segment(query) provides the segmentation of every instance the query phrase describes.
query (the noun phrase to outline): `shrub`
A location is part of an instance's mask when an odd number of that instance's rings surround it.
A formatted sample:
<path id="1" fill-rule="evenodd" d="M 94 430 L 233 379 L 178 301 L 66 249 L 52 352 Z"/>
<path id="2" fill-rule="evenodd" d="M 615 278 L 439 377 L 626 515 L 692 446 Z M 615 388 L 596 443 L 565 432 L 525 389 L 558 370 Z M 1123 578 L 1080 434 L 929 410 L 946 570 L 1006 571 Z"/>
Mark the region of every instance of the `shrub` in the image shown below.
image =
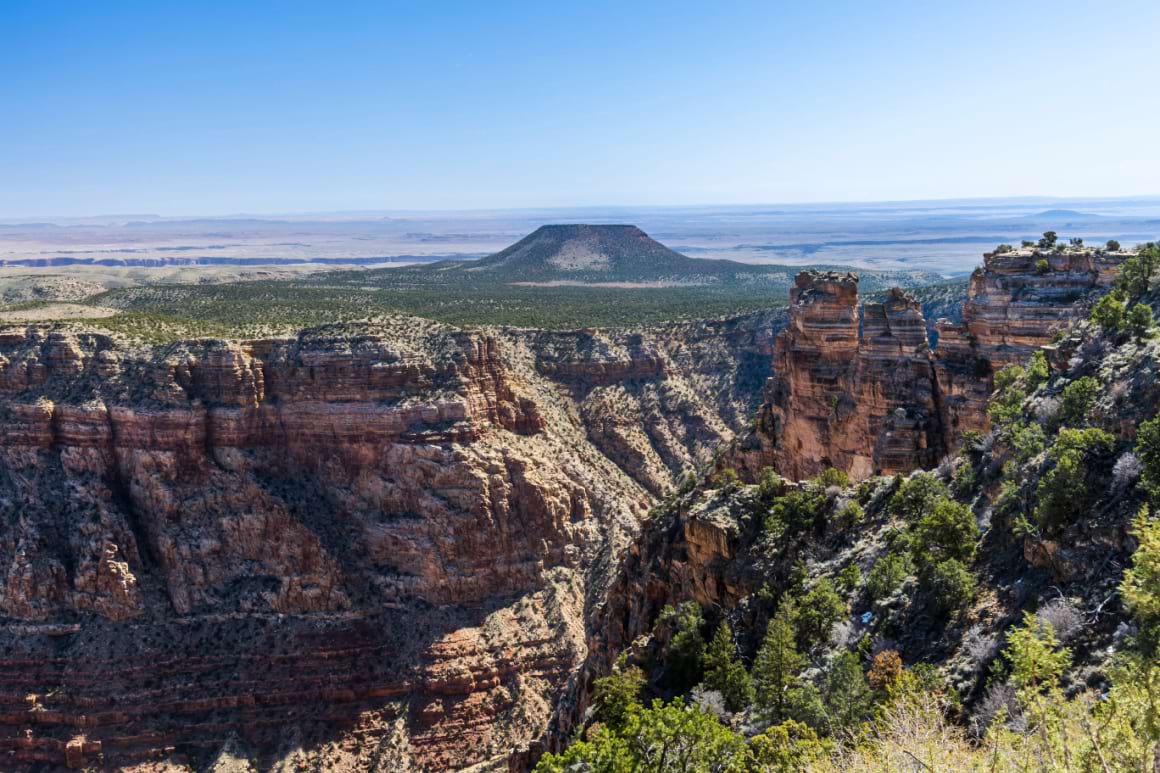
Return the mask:
<path id="1" fill-rule="evenodd" d="M 855 591 L 862 585 L 862 576 L 860 568 L 856 563 L 851 563 L 842 570 L 838 576 L 838 586 L 848 593 Z"/>
<path id="2" fill-rule="evenodd" d="M 1141 461 L 1136 455 L 1130 452 L 1124 452 L 1117 460 L 1113 468 L 1112 479 L 1112 489 L 1114 493 L 1121 494 L 1138 481 L 1141 475 L 1143 468 Z"/>
<path id="3" fill-rule="evenodd" d="M 829 745 L 808 725 L 790 718 L 770 727 L 750 740 L 749 756 L 752 769 L 770 773 L 794 773 L 806 769 L 809 765 L 829 755 Z"/>
<path id="4" fill-rule="evenodd" d="M 1125 304 L 1113 293 L 1106 294 L 1094 305 L 1090 314 L 1090 320 L 1104 331 L 1110 333 L 1119 331 L 1123 325 L 1125 310 Z"/>
<path id="5" fill-rule="evenodd" d="M 1140 424 L 1137 435 L 1136 455 L 1139 459 L 1142 467 L 1141 472 L 1141 479 L 1144 489 L 1155 499 L 1160 499 L 1160 414 L 1154 418 Z"/>
<path id="6" fill-rule="evenodd" d="M 1014 424 L 1009 433 L 1009 442 L 1015 453 L 1014 460 L 1019 465 L 1025 464 L 1041 452 L 1046 446 L 1046 436 L 1041 426 L 1037 423 L 1021 423 Z"/>
<path id="7" fill-rule="evenodd" d="M 836 522 L 840 524 L 842 528 L 847 528 L 860 522 L 864 517 L 864 511 L 857 501 L 851 500 L 844 503 L 838 510 L 834 517 Z"/>
<path id="8" fill-rule="evenodd" d="M 1049 230 L 1043 233 L 1043 237 L 1038 244 L 1041 248 L 1048 248 L 1054 246 L 1058 237 L 1057 232 Z"/>
<path id="9" fill-rule="evenodd" d="M 1038 275 L 1046 275 L 1050 270 L 1050 263 L 1045 259 L 1041 258 L 1035 262 L 1035 273 Z"/>
<path id="10" fill-rule="evenodd" d="M 1024 378 L 1028 392 L 1033 392 L 1050 379 L 1050 368 L 1045 353 L 1041 350 L 1036 350 L 1032 355 L 1027 365 Z"/>
<path id="11" fill-rule="evenodd" d="M 847 488 L 850 484 L 849 477 L 844 471 L 831 467 L 826 469 L 814 479 L 814 482 L 824 490 L 831 487 Z"/>
<path id="12" fill-rule="evenodd" d="M 824 488 L 811 483 L 801 488 L 795 489 L 776 499 L 766 520 L 766 530 L 777 537 L 780 532 L 798 533 L 814 526 L 822 519 L 826 510 L 827 502 Z"/>
<path id="13" fill-rule="evenodd" d="M 963 641 L 963 649 L 978 667 L 982 667 L 992 660 L 999 652 L 999 636 L 987 634 L 981 624 L 976 624 L 969 629 Z"/>
<path id="14" fill-rule="evenodd" d="M 916 562 L 921 565 L 932 565 L 949 559 L 968 561 L 973 558 L 979 531 L 973 514 L 968 506 L 943 497 L 913 525 L 909 538 L 911 547 Z"/>
<path id="15" fill-rule="evenodd" d="M 1084 376 L 1067 385 L 1063 391 L 1060 406 L 1054 418 L 1055 425 L 1073 427 L 1084 423 L 1087 415 L 1095 401 L 1100 387 L 1099 383 L 1094 377 Z"/>
<path id="16" fill-rule="evenodd" d="M 803 598 L 798 606 L 797 619 L 797 630 L 798 642 L 803 650 L 809 650 L 818 644 L 826 641 L 834 624 L 844 617 L 847 611 L 845 602 L 837 592 L 832 582 L 827 577 L 818 580 Z"/>
<path id="17" fill-rule="evenodd" d="M 996 720 L 1002 720 L 1006 717 L 1013 719 L 1019 716 L 1019 708 L 1017 700 L 1015 687 L 1010 683 L 1004 682 L 990 685 L 976 705 L 971 724 L 972 730 L 975 736 L 981 738 Z"/>
<path id="18" fill-rule="evenodd" d="M 740 485 L 740 479 L 738 473 L 733 468 L 725 468 L 717 472 L 714 478 L 714 486 L 721 489 L 732 490 L 736 488 Z"/>
<path id="19" fill-rule="evenodd" d="M 887 598 L 895 591 L 905 578 L 915 572 L 909 554 L 891 551 L 879 558 L 869 572 L 866 584 L 867 592 L 873 600 L 878 601 Z"/>
<path id="20" fill-rule="evenodd" d="M 1065 527 L 1086 511 L 1090 504 L 1091 496 L 1087 482 L 1087 470 L 1094 458 L 1111 450 L 1115 440 L 1110 434 L 1093 428 L 1083 430 L 1065 429 L 1061 431 L 1049 453 L 1049 460 L 1055 463 L 1040 479 L 1036 489 L 1038 503 L 1035 510 L 1035 519 L 1039 526 L 1049 531 L 1057 531 Z"/>
<path id="21" fill-rule="evenodd" d="M 1036 242 L 1032 240 L 1022 240 L 1020 245 L 1024 248 L 1031 248 L 1036 246 Z"/>
<path id="22" fill-rule="evenodd" d="M 965 606 L 974 598 L 976 591 L 976 581 L 964 562 L 954 559 L 947 559 L 926 569 L 919 577 L 924 591 L 938 610 L 944 614 L 948 614 Z"/>
<path id="23" fill-rule="evenodd" d="M 1148 336 L 1154 327 L 1154 322 L 1151 308 L 1143 303 L 1137 303 L 1128 313 L 1125 322 L 1126 329 L 1135 339 L 1140 340 Z"/>
<path id="24" fill-rule="evenodd" d="M 1009 244 L 1004 243 L 999 245 L 994 249 L 994 254 L 1002 254 L 1014 251 L 1013 250 L 1013 247 Z"/>
<path id="25" fill-rule="evenodd" d="M 969 462 L 964 460 L 956 468 L 952 478 L 952 488 L 956 496 L 961 497 L 967 496 L 973 491 L 976 481 L 976 471 L 973 465 Z"/>
<path id="26" fill-rule="evenodd" d="M 1065 642 L 1075 634 L 1083 625 L 1083 616 L 1075 606 L 1066 598 L 1060 597 L 1049 601 L 1038 609 L 1035 616 L 1039 622 L 1049 624 L 1060 640 Z"/>
<path id="27" fill-rule="evenodd" d="M 903 666 L 899 651 L 892 649 L 885 649 L 874 656 L 871 667 L 867 675 L 867 680 L 871 688 L 880 692 L 889 692 L 898 684 L 903 672 Z"/>
<path id="28" fill-rule="evenodd" d="M 697 486 L 697 478 L 695 474 L 689 471 L 682 479 L 677 492 L 682 495 L 689 493 Z"/>
<path id="29" fill-rule="evenodd" d="M 988 414 L 994 423 L 1001 428 L 1006 427 L 1018 420 L 1022 414 L 1022 404 L 1028 395 L 1022 385 L 1025 372 L 1021 366 L 1012 365 L 1004 368 L 996 374 L 994 380 L 995 392 L 988 405 Z"/>
<path id="30" fill-rule="evenodd" d="M 622 658 L 617 665 L 617 669 L 607 676 L 596 680 L 594 686 L 594 695 L 593 699 L 596 715 L 602 722 L 615 729 L 623 728 L 630 714 L 640 708 L 640 695 L 645 683 L 645 675 L 641 669 L 633 667 L 626 667 Z"/>
<path id="31" fill-rule="evenodd" d="M 909 523 L 915 522 L 939 500 L 948 498 L 950 493 L 946 486 L 933 473 L 923 472 L 914 475 L 902 483 L 891 499 L 889 507 L 891 513 L 904 519 Z"/>
<path id="32" fill-rule="evenodd" d="M 757 492 L 759 499 L 768 506 L 772 504 L 775 499 L 783 494 L 785 489 L 785 482 L 773 467 L 767 467 L 763 469 L 759 478 Z"/>
<path id="33" fill-rule="evenodd" d="M 1121 248 L 1121 244 L 1115 239 L 1111 239 L 1106 242 L 1106 247 L 1108 251 L 1114 252 L 1118 252 Z"/>

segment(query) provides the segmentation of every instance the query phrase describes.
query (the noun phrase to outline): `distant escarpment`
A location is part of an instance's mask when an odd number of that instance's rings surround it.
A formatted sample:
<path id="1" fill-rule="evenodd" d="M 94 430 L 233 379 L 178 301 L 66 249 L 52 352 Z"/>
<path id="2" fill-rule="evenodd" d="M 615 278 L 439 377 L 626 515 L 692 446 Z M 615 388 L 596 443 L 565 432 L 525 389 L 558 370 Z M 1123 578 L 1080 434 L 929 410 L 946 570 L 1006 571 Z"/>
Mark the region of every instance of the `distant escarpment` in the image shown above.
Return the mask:
<path id="1" fill-rule="evenodd" d="M 728 461 L 751 472 L 771 464 L 790 479 L 807 479 L 832 466 L 858 480 L 874 475 L 931 467 L 947 452 L 957 447 L 963 431 L 987 429 L 986 401 L 993 389 L 993 374 L 1009 364 L 1021 362 L 1087 312 L 1085 300 L 1111 286 L 1117 265 L 1132 254 L 1128 251 L 1042 250 L 1028 248 L 986 254 L 983 266 L 972 275 L 961 323 L 939 320 L 937 347 L 930 349 L 921 306 L 912 296 L 895 289 L 880 302 L 859 304 L 856 274 L 808 271 L 799 274 L 792 292 L 788 324 L 776 340 L 773 369 L 755 431 Z"/>
<path id="2" fill-rule="evenodd" d="M 585 655 L 585 611 L 652 502 L 743 428 L 766 372 L 780 313 L 634 332 L 465 331 L 416 320 L 318 329 L 287 338 L 248 341 L 198 340 L 155 348 L 130 345 L 105 335 L 34 326 L 0 330 L 0 667 L 8 675 L 0 697 L 0 768 L 125 766 L 143 762 L 204 767 L 220 754 L 266 768 L 282 762 L 310 767 L 444 769 L 484 763 L 505 768 L 510 753 L 543 735 L 548 707 Z"/>

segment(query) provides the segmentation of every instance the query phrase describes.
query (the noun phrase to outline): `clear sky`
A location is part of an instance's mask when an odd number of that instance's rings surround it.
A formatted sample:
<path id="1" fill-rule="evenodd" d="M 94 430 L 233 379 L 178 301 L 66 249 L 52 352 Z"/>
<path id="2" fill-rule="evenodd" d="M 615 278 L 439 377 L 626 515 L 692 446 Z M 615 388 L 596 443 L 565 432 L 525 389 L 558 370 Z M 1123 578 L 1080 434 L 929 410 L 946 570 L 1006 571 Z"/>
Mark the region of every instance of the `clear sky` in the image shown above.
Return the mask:
<path id="1" fill-rule="evenodd" d="M 156 2 L 0 0 L 0 216 L 153 213 L 161 214 L 831 201 L 1027 195 L 1102 196 L 1160 193 L 1160 3 L 1155 0 L 881 2 L 727 2 L 463 2 L 240 1 Z"/>

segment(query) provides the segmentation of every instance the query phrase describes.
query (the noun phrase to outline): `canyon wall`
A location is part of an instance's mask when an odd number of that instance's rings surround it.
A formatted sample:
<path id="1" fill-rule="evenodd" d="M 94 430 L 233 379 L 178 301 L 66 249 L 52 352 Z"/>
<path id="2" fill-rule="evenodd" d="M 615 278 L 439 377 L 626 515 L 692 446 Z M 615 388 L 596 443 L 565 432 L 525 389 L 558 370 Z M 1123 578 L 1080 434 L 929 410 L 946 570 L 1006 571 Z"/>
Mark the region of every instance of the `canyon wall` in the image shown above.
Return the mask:
<path id="1" fill-rule="evenodd" d="M 0 767 L 205 766 L 225 760 L 266 767 L 444 769 L 475 765 L 505 768 L 512 753 L 544 735 L 549 709 L 586 655 L 586 614 L 654 498 L 742 429 L 768 365 L 778 314 L 636 332 L 462 331 L 418 320 L 314 330 L 286 339 L 240 342 L 205 340 L 154 348 L 129 345 L 105 335 L 34 326 L 0 331 L 0 662 Z"/>
<path id="2" fill-rule="evenodd" d="M 1116 268 L 1131 252 L 1106 253 L 1080 249 L 1053 251 L 1023 249 L 985 255 L 984 265 L 971 276 L 962 323 L 938 322 L 938 348 L 928 348 L 926 325 L 919 303 L 900 290 L 892 291 L 884 302 L 858 304 L 857 275 L 810 271 L 799 273 L 793 290 L 788 323 L 775 342 L 773 368 L 754 434 L 735 450 L 728 461 L 752 476 L 762 466 L 774 465 L 783 476 L 799 481 L 834 466 L 856 479 L 934 466 L 942 455 L 956 447 L 963 431 L 987 429 L 986 403 L 992 390 L 994 373 L 1007 365 L 1025 362 L 1033 351 L 1052 342 L 1053 336 L 1087 313 L 1086 298 L 1110 287 Z"/>
<path id="3" fill-rule="evenodd" d="M 1055 335 L 1088 313 L 1088 304 L 1082 301 L 1111 287 L 1118 265 L 1133 254 L 1132 250 L 1108 252 L 1079 249 L 1051 250 L 1026 248 L 984 255 L 984 265 L 972 273 L 960 323 L 937 322 L 939 336 L 934 365 L 941 400 L 942 422 L 951 443 L 967 430 L 983 431 L 987 429 L 986 403 L 992 390 L 993 374 L 1007 365 L 1024 363 L 1036 349 L 1051 344 Z"/>

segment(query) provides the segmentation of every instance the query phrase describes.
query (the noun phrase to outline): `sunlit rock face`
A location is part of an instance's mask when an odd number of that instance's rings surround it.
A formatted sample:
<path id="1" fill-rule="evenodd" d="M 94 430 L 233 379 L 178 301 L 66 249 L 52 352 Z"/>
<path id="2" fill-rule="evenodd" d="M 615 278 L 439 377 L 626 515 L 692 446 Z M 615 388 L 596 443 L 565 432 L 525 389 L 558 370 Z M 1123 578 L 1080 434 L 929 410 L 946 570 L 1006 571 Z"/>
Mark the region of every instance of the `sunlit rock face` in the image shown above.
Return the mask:
<path id="1" fill-rule="evenodd" d="M 773 367 L 762 424 L 770 436 L 771 459 L 781 474 L 794 479 L 810 478 L 828 467 L 837 467 L 858 480 L 877 472 L 892 472 L 930 465 L 937 457 L 941 439 L 925 325 L 919 303 L 901 291 L 893 291 L 885 303 L 858 304 L 857 275 L 810 272 L 799 273 L 792 295 L 789 322 L 776 341 Z"/>
<path id="2" fill-rule="evenodd" d="M 294 338 L 251 341 L 194 340 L 156 348 L 129 345 L 108 336 L 35 327 L 0 330 L 0 665 L 9 676 L 0 704 L 0 767 L 8 768 L 207 764 L 220 755 L 262 767 L 453 769 L 475 764 L 503 767 L 544 734 L 551 705 L 586 655 L 586 611 L 655 498 L 745 426 L 768 368 L 779 313 L 626 333 L 457 330 L 418 320 L 307 331 Z"/>
<path id="3" fill-rule="evenodd" d="M 929 350 L 920 304 L 900 290 L 893 290 L 885 302 L 858 304 L 857 275 L 808 271 L 799 274 L 791 298 L 788 323 L 775 342 L 772 376 L 759 417 L 757 437 L 749 442 L 750 451 L 736 455 L 740 466 L 751 469 L 773 463 L 782 475 L 794 479 L 808 478 L 831 466 L 842 470 L 855 479 L 931 466 L 956 446 L 964 430 L 987 430 L 986 405 L 997 369 L 1025 361 L 1035 349 L 1049 345 L 1056 334 L 1086 314 L 1088 299 L 1111 286 L 1118 264 L 1131 255 L 1129 251 L 1110 253 L 1079 249 L 1048 251 L 1025 249 L 986 255 L 984 265 L 972 275 L 961 324 L 939 320 L 937 350 Z"/>

